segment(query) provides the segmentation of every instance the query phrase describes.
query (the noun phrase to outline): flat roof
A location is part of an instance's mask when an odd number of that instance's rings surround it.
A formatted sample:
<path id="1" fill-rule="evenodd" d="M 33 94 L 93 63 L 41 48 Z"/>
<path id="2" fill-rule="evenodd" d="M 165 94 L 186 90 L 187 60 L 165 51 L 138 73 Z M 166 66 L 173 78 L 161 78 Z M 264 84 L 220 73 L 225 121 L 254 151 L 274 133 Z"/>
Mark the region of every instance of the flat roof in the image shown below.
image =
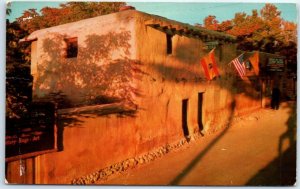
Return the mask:
<path id="1" fill-rule="evenodd" d="M 159 16 L 150 14 L 135 10 L 127 10 L 124 11 L 113 13 L 107 15 L 103 15 L 78 21 L 46 28 L 32 32 L 30 35 L 20 40 L 20 42 L 36 40 L 39 36 L 42 36 L 49 32 L 60 32 L 65 29 L 70 30 L 75 30 L 83 26 L 93 26 L 92 22 L 105 22 L 109 23 L 111 19 L 115 19 L 116 15 L 120 20 L 131 18 L 143 18 L 145 21 L 145 25 L 149 26 L 167 33 L 173 34 L 184 35 L 188 37 L 198 38 L 206 41 L 217 40 L 221 40 L 230 42 L 234 42 L 237 37 L 224 33 L 210 30 L 190 25 L 190 24 L 183 23 Z"/>

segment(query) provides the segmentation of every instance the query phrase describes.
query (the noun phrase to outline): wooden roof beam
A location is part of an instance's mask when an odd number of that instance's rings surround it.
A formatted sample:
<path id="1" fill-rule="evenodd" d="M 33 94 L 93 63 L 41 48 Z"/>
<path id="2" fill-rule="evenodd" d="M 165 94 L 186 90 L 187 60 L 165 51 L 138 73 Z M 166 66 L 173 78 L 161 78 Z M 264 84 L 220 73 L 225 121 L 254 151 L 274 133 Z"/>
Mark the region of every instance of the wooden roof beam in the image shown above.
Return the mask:
<path id="1" fill-rule="evenodd" d="M 160 24 L 148 24 L 146 25 L 154 28 L 156 28 L 160 27 Z"/>
<path id="2" fill-rule="evenodd" d="M 166 30 L 170 27 L 166 26 L 162 26 L 160 27 L 164 30 Z"/>
<path id="3" fill-rule="evenodd" d="M 175 30 L 174 33 L 181 36 L 183 35 L 184 31 L 183 29 L 178 29 L 180 30 Z"/>

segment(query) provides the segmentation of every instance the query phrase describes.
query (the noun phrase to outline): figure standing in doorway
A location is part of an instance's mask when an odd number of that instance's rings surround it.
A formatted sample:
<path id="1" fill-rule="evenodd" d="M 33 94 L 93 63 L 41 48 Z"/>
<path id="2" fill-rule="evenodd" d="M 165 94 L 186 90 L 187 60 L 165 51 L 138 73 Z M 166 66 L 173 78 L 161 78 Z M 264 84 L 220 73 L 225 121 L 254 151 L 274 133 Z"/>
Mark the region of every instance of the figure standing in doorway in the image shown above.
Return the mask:
<path id="1" fill-rule="evenodd" d="M 273 109 L 278 110 L 280 101 L 280 92 L 279 88 L 275 87 L 274 87 L 272 91 L 272 98 L 271 105 Z"/>

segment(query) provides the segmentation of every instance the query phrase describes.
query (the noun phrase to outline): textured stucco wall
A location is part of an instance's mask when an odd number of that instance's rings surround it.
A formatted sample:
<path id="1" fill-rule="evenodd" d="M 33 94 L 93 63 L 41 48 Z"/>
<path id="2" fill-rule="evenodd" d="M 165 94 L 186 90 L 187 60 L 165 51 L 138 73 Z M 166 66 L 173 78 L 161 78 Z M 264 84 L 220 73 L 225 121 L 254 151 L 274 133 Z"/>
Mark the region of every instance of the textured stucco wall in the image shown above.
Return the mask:
<path id="1" fill-rule="evenodd" d="M 33 95 L 35 100 L 45 98 L 49 98 L 49 95 L 56 98 L 63 98 L 70 103 L 64 106 L 79 106 L 88 103 L 92 103 L 98 99 L 108 97 L 119 99 L 131 92 L 125 90 L 131 86 L 131 78 L 128 74 L 131 63 L 135 58 L 135 49 L 133 46 L 135 43 L 134 23 L 132 18 L 129 14 L 122 18 L 117 14 L 112 14 L 101 17 L 98 17 L 55 27 L 43 30 L 45 32 L 40 32 L 34 45 L 37 51 L 32 53 L 33 57 L 37 56 L 37 60 L 33 64 L 36 69 L 32 70 L 34 76 Z M 64 39 L 78 37 L 78 55 L 74 58 L 65 58 L 66 52 L 66 43 Z"/>
<path id="2" fill-rule="evenodd" d="M 117 162 L 145 153 L 156 148 L 184 138 L 182 123 L 182 101 L 188 98 L 187 124 L 190 135 L 197 134 L 199 129 L 198 118 L 198 94 L 203 92 L 202 120 L 205 134 L 213 132 L 226 126 L 230 120 L 231 116 L 256 105 L 257 101 L 250 92 L 245 92 L 234 87 L 236 76 L 233 68 L 227 64 L 237 56 L 235 45 L 227 44 L 216 48 L 216 60 L 222 77 L 213 81 L 207 81 L 199 60 L 210 51 L 205 50 L 202 40 L 176 35 L 172 39 L 173 47 L 171 56 L 166 54 L 166 38 L 165 33 L 144 25 L 149 21 L 149 17 L 143 18 L 140 14 L 134 15 L 132 11 L 113 14 L 101 18 L 85 20 L 78 23 L 55 27 L 45 31 L 37 40 L 37 70 L 34 87 L 34 98 L 38 99 L 52 92 L 62 91 L 73 104 L 86 100 L 81 94 L 93 93 L 87 97 L 91 98 L 94 94 L 102 94 L 101 85 L 104 80 L 109 82 L 110 89 L 126 89 L 117 94 L 106 93 L 106 95 L 123 96 L 136 105 L 137 110 L 130 114 L 116 114 L 104 115 L 95 113 L 91 114 L 59 115 L 58 126 L 60 133 L 58 139 L 61 151 L 42 155 L 34 158 L 36 169 L 34 174 L 36 183 L 45 184 L 57 184 L 70 183 L 72 179 L 81 177 Z M 62 58 L 64 36 L 78 37 L 79 49 L 78 58 L 67 60 Z M 108 67 L 116 60 L 123 60 L 113 68 Z M 116 74 L 111 74 L 101 77 L 107 69 Z M 122 80 L 123 76 L 129 73 L 128 79 Z M 107 47 L 111 44 L 113 48 L 107 52 Z M 234 99 L 236 101 L 234 109 L 232 107 Z M 119 66 L 125 67 L 120 72 Z"/>

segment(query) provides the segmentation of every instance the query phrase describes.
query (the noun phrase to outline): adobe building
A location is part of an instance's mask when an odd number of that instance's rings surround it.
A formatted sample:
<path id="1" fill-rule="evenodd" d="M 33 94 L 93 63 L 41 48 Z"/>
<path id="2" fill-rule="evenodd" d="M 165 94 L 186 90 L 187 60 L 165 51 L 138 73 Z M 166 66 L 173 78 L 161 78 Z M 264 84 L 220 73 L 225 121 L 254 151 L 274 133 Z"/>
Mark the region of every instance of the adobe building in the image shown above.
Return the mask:
<path id="1" fill-rule="evenodd" d="M 245 60 L 253 60 L 246 63 L 247 77 L 253 83 L 257 82 L 255 80 L 259 79 L 259 86 L 255 87 L 261 87 L 261 100 L 263 108 L 271 108 L 272 89 L 277 87 L 280 91 L 281 100 L 296 100 L 296 76 L 293 71 L 289 69 L 287 65 L 290 60 L 286 57 L 278 54 L 274 54 L 256 51 L 252 52 L 244 52 L 245 56 Z M 238 51 L 241 53 L 243 51 Z"/>
<path id="2" fill-rule="evenodd" d="M 166 145 L 172 144 L 186 139 L 191 140 L 201 132 L 205 136 L 211 133 L 224 128 L 229 124 L 233 116 L 242 114 L 261 108 L 261 88 L 239 79 L 233 67 L 229 65 L 230 61 L 237 57 L 239 53 L 236 49 L 235 38 L 229 35 L 200 28 L 134 10 L 128 10 L 120 12 L 92 18 L 36 31 L 23 40 L 31 42 L 32 51 L 31 58 L 31 73 L 33 77 L 33 101 L 51 101 L 56 103 L 57 108 L 56 131 L 56 150 L 24 159 L 22 166 L 19 160 L 7 162 L 6 178 L 13 183 L 60 184 L 70 184 L 74 179 L 86 176 L 101 169 L 130 158 L 137 157 Z M 221 76 L 208 81 L 199 61 L 215 47 L 215 59 Z M 21 166 L 27 167 L 24 174 L 19 175 Z"/>
<path id="3" fill-rule="evenodd" d="M 272 94 L 272 89 L 275 87 L 279 88 L 281 92 L 281 99 L 286 100 L 295 100 L 296 98 L 296 77 L 291 70 L 289 70 L 287 65 L 289 60 L 287 57 L 278 55 L 279 54 L 272 54 L 268 53 L 260 52 L 260 60 L 259 60 L 261 64 L 260 67 L 261 72 L 260 76 L 263 83 L 262 89 L 264 93 L 263 94 L 266 99 L 264 102 L 265 103 L 263 107 L 270 107 L 270 103 Z"/>

